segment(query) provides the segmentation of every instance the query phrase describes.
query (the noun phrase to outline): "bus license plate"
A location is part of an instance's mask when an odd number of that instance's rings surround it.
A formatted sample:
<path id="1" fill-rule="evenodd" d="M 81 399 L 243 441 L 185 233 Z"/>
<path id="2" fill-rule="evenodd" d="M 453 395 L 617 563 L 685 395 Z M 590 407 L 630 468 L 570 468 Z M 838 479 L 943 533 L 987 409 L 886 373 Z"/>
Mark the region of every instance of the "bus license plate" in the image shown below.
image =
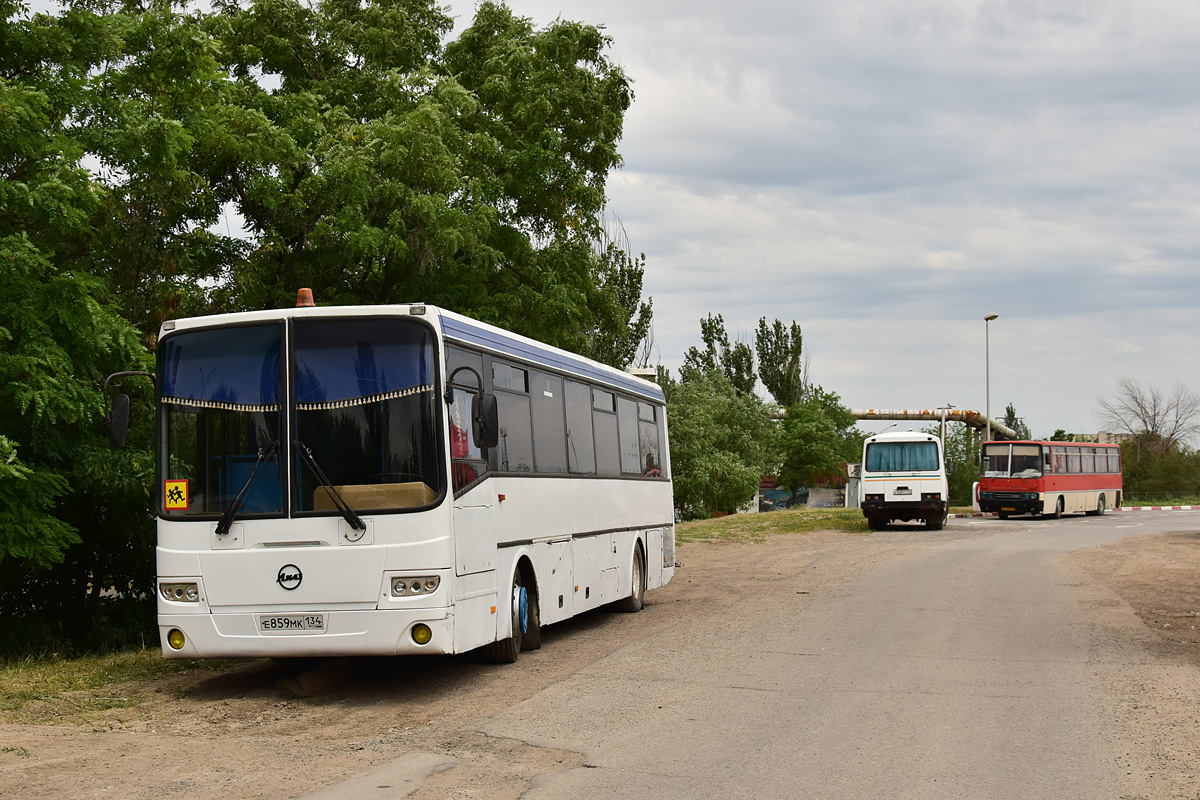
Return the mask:
<path id="1" fill-rule="evenodd" d="M 264 635 L 311 634 L 324 633 L 326 628 L 325 614 L 285 614 L 281 615 L 258 615 L 258 631 Z"/>
<path id="2" fill-rule="evenodd" d="M 1001 507 L 1001 510 L 1007 512 L 1014 512 L 1016 511 L 1015 507 Z"/>

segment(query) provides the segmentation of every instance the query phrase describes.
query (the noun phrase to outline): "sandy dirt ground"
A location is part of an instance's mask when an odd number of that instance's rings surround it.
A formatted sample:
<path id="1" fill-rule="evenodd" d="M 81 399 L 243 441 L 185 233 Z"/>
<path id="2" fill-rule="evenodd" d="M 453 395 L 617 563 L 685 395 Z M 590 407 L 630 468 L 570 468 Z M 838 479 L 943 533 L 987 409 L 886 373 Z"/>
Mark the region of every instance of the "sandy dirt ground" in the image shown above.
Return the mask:
<path id="1" fill-rule="evenodd" d="M 297 798 L 412 752 L 449 755 L 454 765 L 427 778 L 410 798 L 518 798 L 541 774 L 580 766 L 581 756 L 483 735 L 471 726 L 569 676 L 626 643 L 651 637 L 684 619 L 702 626 L 706 617 L 754 592 L 759 583 L 804 570 L 814 593 L 844 591 L 848 580 L 903 556 L 911 542 L 842 532 L 773 537 L 765 543 L 690 543 L 678 547 L 682 565 L 671 585 L 647 594 L 647 608 L 636 616 L 598 611 L 544 630 L 544 647 L 510 666 L 489 665 L 470 655 L 434 658 L 329 660 L 305 667 L 255 660 L 219 673 L 188 673 L 145 685 L 114 686 L 115 691 L 138 699 L 132 706 L 89 714 L 50 701 L 0 716 L 0 798 Z M 1200 665 L 1199 533 L 1174 533 L 1137 538 L 1068 555 L 1072 563 L 1131 605 L 1151 629 L 1138 646 L 1162 648 L 1174 658 Z M 1168 692 L 1140 701 L 1131 689 L 1129 703 L 1157 703 L 1162 726 L 1197 714 Z M 921 534 L 929 544 L 977 534 L 959 530 Z M 1183 753 L 1163 753 L 1163 768 L 1187 771 Z"/>

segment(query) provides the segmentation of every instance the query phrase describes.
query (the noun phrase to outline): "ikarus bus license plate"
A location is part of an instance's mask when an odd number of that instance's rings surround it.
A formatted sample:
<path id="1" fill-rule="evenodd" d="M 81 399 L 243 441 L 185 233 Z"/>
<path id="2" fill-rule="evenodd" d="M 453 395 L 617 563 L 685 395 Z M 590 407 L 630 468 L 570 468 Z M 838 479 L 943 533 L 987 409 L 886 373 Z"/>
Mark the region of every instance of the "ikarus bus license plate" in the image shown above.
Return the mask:
<path id="1" fill-rule="evenodd" d="M 326 629 L 326 614 L 278 614 L 276 615 L 258 615 L 257 620 L 259 633 L 265 635 L 312 634 L 324 633 Z"/>

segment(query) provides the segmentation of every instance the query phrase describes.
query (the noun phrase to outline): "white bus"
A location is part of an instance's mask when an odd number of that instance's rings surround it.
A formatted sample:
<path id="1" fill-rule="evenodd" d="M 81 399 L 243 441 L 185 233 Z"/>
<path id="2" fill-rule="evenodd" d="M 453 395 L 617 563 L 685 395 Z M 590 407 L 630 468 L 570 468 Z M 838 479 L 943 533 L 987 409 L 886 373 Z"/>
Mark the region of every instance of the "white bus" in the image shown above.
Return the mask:
<path id="1" fill-rule="evenodd" d="M 658 384 L 433 306 L 304 307 L 167 321 L 158 343 L 156 384 L 159 404 L 157 599 L 162 651 L 169 658 L 460 653 L 482 647 L 497 662 L 515 662 L 520 651 L 540 647 L 540 627 L 609 603 L 628 611 L 641 610 L 645 590 L 665 585 L 674 574 L 674 518 L 663 394 Z"/>
<path id="2" fill-rule="evenodd" d="M 943 528 L 948 517 L 948 483 L 942 441 L 936 436 L 919 432 L 887 432 L 868 437 L 865 441 L 859 488 L 860 506 L 871 530 L 880 530 L 893 521 L 923 521 L 929 529 L 938 530 Z"/>

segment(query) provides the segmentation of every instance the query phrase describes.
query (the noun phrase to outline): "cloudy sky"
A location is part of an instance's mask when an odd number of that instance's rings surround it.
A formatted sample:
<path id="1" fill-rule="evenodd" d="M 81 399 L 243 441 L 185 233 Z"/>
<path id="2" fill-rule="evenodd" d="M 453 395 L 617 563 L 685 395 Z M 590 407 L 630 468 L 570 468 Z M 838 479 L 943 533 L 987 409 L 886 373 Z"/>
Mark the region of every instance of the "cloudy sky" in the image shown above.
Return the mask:
<path id="1" fill-rule="evenodd" d="M 610 178 L 609 194 L 635 249 L 647 255 L 645 290 L 654 299 L 656 339 L 662 363 L 675 369 L 687 347 L 699 343 L 699 318 L 721 312 L 734 336 L 751 341 L 759 317 L 800 322 L 816 380 L 852 407 L 985 407 L 985 314 L 1000 314 L 990 325 L 991 410 L 997 418 L 1011 401 L 1036 436 L 1097 430 L 1096 404 L 1123 376 L 1168 389 L 1178 381 L 1200 391 L 1200 31 L 1200 3 L 1168 0 L 861 0 L 715 3 L 702 0 L 508 0 L 513 10 L 543 26 L 559 17 L 603 25 L 613 40 L 611 55 L 633 79 L 636 96 L 621 145 L 626 166 Z M 455 2 L 453 12 L 469 22 L 474 6 Z"/>

